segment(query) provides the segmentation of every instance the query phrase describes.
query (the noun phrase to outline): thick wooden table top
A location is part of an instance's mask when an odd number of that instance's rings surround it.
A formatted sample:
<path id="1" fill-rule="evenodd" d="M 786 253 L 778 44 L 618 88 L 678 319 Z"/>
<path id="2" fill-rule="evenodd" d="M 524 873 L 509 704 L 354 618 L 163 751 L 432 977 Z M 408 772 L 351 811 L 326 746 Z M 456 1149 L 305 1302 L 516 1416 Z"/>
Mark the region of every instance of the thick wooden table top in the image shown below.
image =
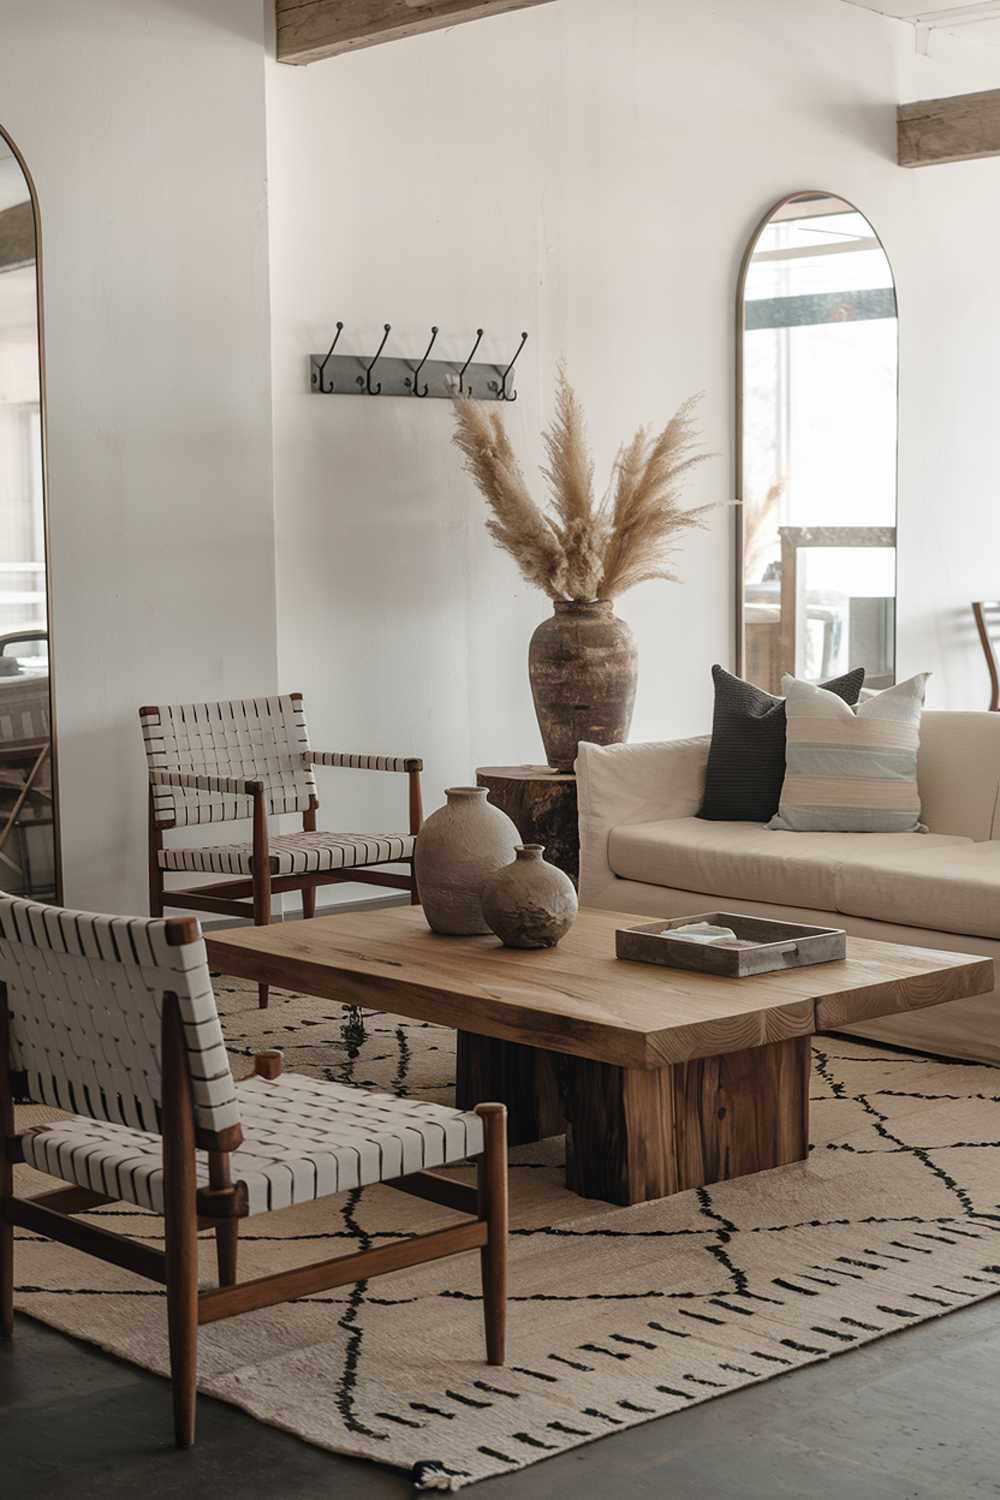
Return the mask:
<path id="1" fill-rule="evenodd" d="M 740 979 L 723 978 L 616 959 L 614 929 L 650 919 L 585 908 L 557 949 L 534 951 L 505 949 L 495 937 L 444 937 L 430 933 L 420 907 L 346 913 L 269 926 L 212 932 L 206 939 L 210 963 L 227 974 L 481 1034 L 634 1068 L 655 1068 L 690 1059 L 713 1056 L 988 992 L 995 987 L 992 959 L 849 937 L 847 959 Z"/>

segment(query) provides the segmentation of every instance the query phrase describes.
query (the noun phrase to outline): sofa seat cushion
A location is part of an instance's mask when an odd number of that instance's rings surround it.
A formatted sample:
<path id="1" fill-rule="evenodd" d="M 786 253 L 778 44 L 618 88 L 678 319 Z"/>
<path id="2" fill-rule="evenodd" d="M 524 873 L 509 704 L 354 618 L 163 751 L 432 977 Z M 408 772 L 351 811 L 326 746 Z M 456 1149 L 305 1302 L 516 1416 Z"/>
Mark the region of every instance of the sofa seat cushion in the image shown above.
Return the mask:
<path id="1" fill-rule="evenodd" d="M 836 911 L 882 921 L 952 933 L 1000 940 L 1000 840 L 933 848 L 917 855 L 895 854 L 882 850 L 868 864 L 856 863 L 840 868 Z"/>
<path id="2" fill-rule="evenodd" d="M 917 862 L 937 849 L 974 847 L 971 840 L 959 836 L 912 833 L 810 833 L 774 831 L 763 825 L 740 822 L 711 822 L 694 817 L 618 826 L 610 832 L 608 848 L 609 865 L 617 876 L 650 884 L 705 893 L 715 897 L 748 899 L 836 912 L 842 870 L 892 856 Z M 940 927 L 940 922 L 930 921 L 921 925 Z"/>

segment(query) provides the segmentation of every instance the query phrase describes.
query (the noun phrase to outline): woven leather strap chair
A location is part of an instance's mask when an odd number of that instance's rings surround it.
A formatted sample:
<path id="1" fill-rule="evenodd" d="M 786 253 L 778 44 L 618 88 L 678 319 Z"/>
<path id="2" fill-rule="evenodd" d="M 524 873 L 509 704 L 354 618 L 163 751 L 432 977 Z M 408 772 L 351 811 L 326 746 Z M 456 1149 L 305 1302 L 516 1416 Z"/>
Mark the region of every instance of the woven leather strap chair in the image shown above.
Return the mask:
<path id="1" fill-rule="evenodd" d="M 507 1222 L 506 1113 L 502 1105 L 483 1104 L 470 1113 L 280 1072 L 280 1053 L 259 1054 L 257 1077 L 236 1084 L 230 1072 L 198 922 L 193 918 L 154 919 L 99 916 L 0 897 L 0 1338 L 12 1337 L 14 1226 L 59 1241 L 165 1286 L 176 1443 L 185 1448 L 194 1440 L 198 1325 L 475 1248 L 481 1250 L 488 1361 L 504 1362 Z M 471 1216 L 452 1227 L 236 1284 L 240 1218 L 381 1182 Z M 121 1199 L 164 1216 L 165 1250 L 110 1232 L 74 1215 Z M 14 1196 L 13 1166 L 22 1161 L 69 1184 L 28 1199 Z M 63 1118 L 16 1133 L 14 1097 L 71 1112 Z M 215 1231 L 219 1287 L 199 1291 L 197 1233 Z M 426 1169 L 471 1158 L 478 1159 L 478 1185 L 469 1187 Z"/>
<path id="2" fill-rule="evenodd" d="M 166 906 L 251 918 L 259 925 L 270 924 L 273 893 L 301 891 L 304 917 L 314 916 L 317 887 L 347 880 L 410 891 L 412 903 L 419 901 L 413 871 L 414 842 L 422 822 L 421 759 L 316 751 L 310 748 L 301 694 L 204 704 L 142 707 L 140 717 L 149 769 L 150 843 L 150 915 L 161 916 Z M 329 833 L 316 831 L 317 793 L 315 766 L 406 774 L 409 784 L 409 833 Z M 252 838 L 243 842 L 189 847 L 164 847 L 163 834 L 169 829 L 252 819 Z M 182 890 L 165 890 L 164 873 L 170 871 L 213 873 L 235 878 Z M 268 815 L 301 813 L 302 832 L 271 836 Z M 411 865 L 408 876 L 376 867 L 403 862 Z M 260 1006 L 268 1006 L 268 985 L 259 985 Z"/>

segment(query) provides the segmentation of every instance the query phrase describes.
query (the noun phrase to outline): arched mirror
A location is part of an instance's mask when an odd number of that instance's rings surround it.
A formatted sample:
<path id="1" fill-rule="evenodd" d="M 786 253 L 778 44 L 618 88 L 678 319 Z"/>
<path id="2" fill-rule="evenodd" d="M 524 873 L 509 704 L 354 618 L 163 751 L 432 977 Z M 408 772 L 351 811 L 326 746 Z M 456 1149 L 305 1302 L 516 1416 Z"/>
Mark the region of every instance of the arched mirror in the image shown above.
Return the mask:
<path id="1" fill-rule="evenodd" d="M 737 320 L 737 652 L 741 675 L 777 694 L 783 672 L 817 682 L 864 665 L 867 687 L 891 685 L 895 674 L 897 456 L 897 310 L 893 274 L 886 254 L 870 222 L 849 202 L 821 191 L 796 193 L 776 204 L 759 226 L 747 249 L 740 277 Z"/>
<path id="2" fill-rule="evenodd" d="M 31 182 L 15 145 L 0 127 L 0 891 L 43 899 L 60 899 L 51 703 L 44 472 L 44 426 L 41 357 L 41 312 L 37 215 Z"/>

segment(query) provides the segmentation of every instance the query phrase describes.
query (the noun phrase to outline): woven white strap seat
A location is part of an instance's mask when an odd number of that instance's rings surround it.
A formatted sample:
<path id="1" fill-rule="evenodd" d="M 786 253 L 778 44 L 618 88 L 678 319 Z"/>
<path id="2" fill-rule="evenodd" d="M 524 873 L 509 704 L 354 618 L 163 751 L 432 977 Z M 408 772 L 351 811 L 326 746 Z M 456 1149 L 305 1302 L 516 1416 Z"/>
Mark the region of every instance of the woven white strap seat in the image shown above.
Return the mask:
<path id="1" fill-rule="evenodd" d="M 412 859 L 415 841 L 413 835 L 310 832 L 296 832 L 272 837 L 269 846 L 271 875 L 294 875 L 361 867 Z M 158 850 L 158 863 L 162 870 L 207 872 L 250 875 L 252 871 L 252 842 L 241 842 L 197 848 L 171 848 Z"/>
<path id="2" fill-rule="evenodd" d="M 390 1096 L 297 1075 L 286 1075 L 272 1082 L 258 1077 L 235 1085 L 245 1139 L 231 1157 L 232 1180 L 246 1184 L 249 1214 L 259 1214 L 477 1156 L 485 1149 L 481 1117 L 443 1106 Z M 162 1137 L 123 1126 L 74 1116 L 27 1132 L 21 1139 L 25 1160 L 43 1173 L 158 1213 L 163 1211 Z M 198 1182 L 208 1185 L 207 1156 L 197 1153 Z"/>

